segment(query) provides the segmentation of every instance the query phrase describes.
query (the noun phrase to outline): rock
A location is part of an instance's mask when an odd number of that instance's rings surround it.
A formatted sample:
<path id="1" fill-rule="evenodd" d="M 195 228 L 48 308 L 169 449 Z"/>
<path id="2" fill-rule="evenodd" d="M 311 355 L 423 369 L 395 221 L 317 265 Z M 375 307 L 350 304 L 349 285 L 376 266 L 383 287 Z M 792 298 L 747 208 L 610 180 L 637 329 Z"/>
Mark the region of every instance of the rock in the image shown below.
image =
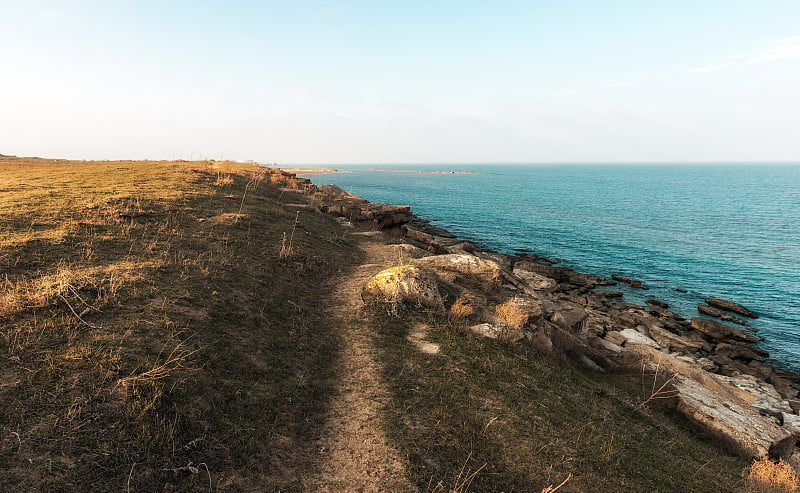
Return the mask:
<path id="1" fill-rule="evenodd" d="M 535 320 L 543 315 L 543 310 L 541 302 L 537 298 L 526 295 L 518 295 L 513 298 L 513 303 L 516 308 L 527 314 L 531 321 Z"/>
<path id="2" fill-rule="evenodd" d="M 431 307 L 440 306 L 442 302 L 437 286 L 436 281 L 413 265 L 404 265 L 383 270 L 368 281 L 362 291 L 362 299 L 367 303 L 388 303 L 394 312 L 400 303 L 410 303 L 418 305 Z"/>
<path id="3" fill-rule="evenodd" d="M 322 202 L 320 206 L 321 211 L 344 217 L 353 222 L 371 222 L 376 229 L 384 229 L 401 226 L 409 222 L 412 217 L 409 206 L 396 206 L 381 204 L 373 204 L 360 197 L 345 192 L 333 185 L 323 185 L 320 190 L 331 190 L 327 193 L 322 193 Z M 334 187 L 330 189 L 325 187 Z"/>
<path id="4" fill-rule="evenodd" d="M 637 345 L 632 348 L 640 354 L 650 357 L 653 361 L 675 373 L 679 374 L 685 377 L 690 378 L 704 387 L 744 406 L 749 406 L 757 399 L 750 392 L 740 389 L 723 380 L 720 375 L 710 373 L 698 367 L 698 365 L 693 363 L 687 363 L 674 355 L 665 353 L 658 349 L 645 345 Z"/>
<path id="5" fill-rule="evenodd" d="M 685 288 L 673 287 L 675 288 L 670 288 L 674 291 L 681 293 L 688 293 L 688 290 L 684 289 Z"/>
<path id="6" fill-rule="evenodd" d="M 724 321 L 735 323 L 739 325 L 745 326 L 749 324 L 744 320 L 729 314 L 723 314 L 720 318 Z"/>
<path id="7" fill-rule="evenodd" d="M 406 224 L 403 228 L 406 240 L 422 247 L 427 250 L 437 254 L 448 253 L 448 249 L 452 248 L 458 245 L 468 248 L 466 243 L 450 237 L 445 237 L 435 236 L 427 232 Z"/>
<path id="8" fill-rule="evenodd" d="M 449 253 L 457 254 L 472 253 L 476 251 L 475 245 L 469 242 L 461 242 L 453 245 L 445 247 L 446 252 Z"/>
<path id="9" fill-rule="evenodd" d="M 691 318 L 691 327 L 714 339 L 724 340 L 730 338 L 747 342 L 761 342 L 760 338 L 735 327 L 729 326 L 713 320 L 697 317 Z"/>
<path id="10" fill-rule="evenodd" d="M 604 338 L 615 345 L 622 346 L 625 344 L 626 340 L 621 334 L 621 332 L 617 330 L 613 330 L 606 333 Z"/>
<path id="11" fill-rule="evenodd" d="M 508 342 L 517 342 L 525 337 L 524 331 L 521 329 L 495 325 L 488 323 L 482 323 L 470 327 L 470 330 L 474 333 L 480 336 L 492 339 L 499 339 Z"/>
<path id="12" fill-rule="evenodd" d="M 555 289 L 558 287 L 558 283 L 552 278 L 521 268 L 518 264 L 513 267 L 513 273 L 523 281 L 532 289 L 538 291 L 550 291 Z"/>
<path id="13" fill-rule="evenodd" d="M 569 269 L 561 267 L 556 267 L 547 263 L 524 261 L 519 261 L 514 266 L 515 269 L 523 270 L 541 275 L 552 279 L 558 282 L 564 282 L 578 286 L 589 288 L 593 288 L 598 285 L 610 285 L 611 283 L 607 280 L 596 276 L 575 272 Z"/>
<path id="14" fill-rule="evenodd" d="M 753 360 L 762 361 L 766 358 L 762 357 L 763 350 L 757 350 L 748 346 L 735 344 L 731 344 L 720 342 L 716 347 L 714 353 L 725 356 L 732 359 L 738 359 L 750 361 Z"/>
<path id="15" fill-rule="evenodd" d="M 481 323 L 469 327 L 470 331 L 480 336 L 492 339 L 497 339 L 503 328 L 489 323 Z"/>
<path id="16" fill-rule="evenodd" d="M 502 272 L 497 262 L 480 258 L 469 254 L 446 254 L 426 257 L 414 260 L 414 264 L 422 268 L 432 270 L 438 274 L 447 273 L 460 273 L 474 278 L 482 282 L 493 284 L 497 284 L 500 280 L 502 276 Z"/>
<path id="17" fill-rule="evenodd" d="M 791 413 L 792 410 L 790 406 L 775 389 L 772 385 L 750 375 L 741 375 L 743 376 L 733 377 L 720 376 L 721 379 L 738 388 L 746 391 L 752 394 L 755 399 L 751 406 L 763 414 L 779 418 L 782 413 Z"/>
<path id="18" fill-rule="evenodd" d="M 786 457 L 794 451 L 795 438 L 790 431 L 775 424 L 771 419 L 763 417 L 753 409 L 727 399 L 719 394 L 708 389 L 692 379 L 679 375 L 673 382 L 673 386 L 678 392 L 678 410 L 713 436 L 727 444 L 735 451 L 749 458 L 766 456 L 777 457 Z"/>
<path id="19" fill-rule="evenodd" d="M 781 421 L 783 424 L 783 426 L 793 433 L 800 440 L 800 415 L 792 413 L 784 413 L 781 417 Z"/>
<path id="20" fill-rule="evenodd" d="M 580 273 L 567 269 L 565 269 L 566 279 L 571 284 L 588 288 L 593 288 L 598 285 L 609 285 L 614 284 L 609 281 L 600 277 L 592 275 Z"/>
<path id="21" fill-rule="evenodd" d="M 669 319 L 674 320 L 679 322 L 685 320 L 685 318 L 676 313 L 666 309 L 661 308 L 660 306 L 652 305 L 648 305 L 650 309 L 650 313 L 660 318 Z"/>
<path id="22" fill-rule="evenodd" d="M 616 344 L 607 338 L 597 337 L 592 340 L 592 344 L 597 347 L 610 351 L 614 353 L 620 353 L 624 350 L 620 345 Z"/>
<path id="23" fill-rule="evenodd" d="M 625 340 L 625 347 L 629 347 L 631 345 L 644 345 L 649 346 L 655 348 L 659 348 L 661 347 L 656 341 L 645 335 L 633 329 L 627 328 L 620 332 L 620 334 Z"/>
<path id="24" fill-rule="evenodd" d="M 675 334 L 663 328 L 656 326 L 651 326 L 649 329 L 650 335 L 661 347 L 674 349 L 684 351 L 698 351 L 704 348 L 704 341 L 681 336 L 682 335 Z"/>
<path id="25" fill-rule="evenodd" d="M 639 280 L 627 277 L 617 274 L 612 274 L 612 278 L 613 280 L 627 284 L 634 288 L 644 289 L 645 290 L 649 289 Z"/>
<path id="26" fill-rule="evenodd" d="M 588 314 L 584 308 L 574 304 L 565 302 L 561 304 L 549 318 L 551 322 L 561 329 L 574 333 L 581 332 L 585 327 Z"/>
<path id="27" fill-rule="evenodd" d="M 664 309 L 668 309 L 669 305 L 666 303 L 662 301 L 654 299 L 649 299 L 644 302 L 648 305 L 653 305 Z"/>
<path id="28" fill-rule="evenodd" d="M 398 243 L 400 244 L 391 245 L 391 248 L 396 251 L 397 255 L 401 260 L 406 259 L 415 259 L 429 256 L 431 253 L 413 245 L 405 243 Z"/>
<path id="29" fill-rule="evenodd" d="M 698 366 L 702 369 L 707 371 L 712 372 L 716 371 L 718 367 L 714 362 L 707 358 L 699 358 L 696 362 Z"/>
<path id="30" fill-rule="evenodd" d="M 699 313 L 714 317 L 719 318 L 723 316 L 723 312 L 718 309 L 702 303 L 697 305 L 697 309 Z"/>
<path id="31" fill-rule="evenodd" d="M 798 397 L 798 390 L 793 386 L 791 382 L 785 378 L 781 377 L 777 372 L 778 368 L 776 370 L 776 374 L 771 375 L 767 380 L 770 384 L 772 384 L 779 393 L 784 396 L 788 399 L 792 399 Z"/>
<path id="32" fill-rule="evenodd" d="M 592 292 L 593 295 L 598 296 L 605 298 L 623 298 L 623 293 L 619 291 L 608 290 L 604 289 L 593 289 Z"/>
<path id="33" fill-rule="evenodd" d="M 758 318 L 757 314 L 737 303 L 722 299 L 716 298 L 710 298 L 706 300 L 707 304 L 717 308 L 742 315 L 749 318 Z"/>

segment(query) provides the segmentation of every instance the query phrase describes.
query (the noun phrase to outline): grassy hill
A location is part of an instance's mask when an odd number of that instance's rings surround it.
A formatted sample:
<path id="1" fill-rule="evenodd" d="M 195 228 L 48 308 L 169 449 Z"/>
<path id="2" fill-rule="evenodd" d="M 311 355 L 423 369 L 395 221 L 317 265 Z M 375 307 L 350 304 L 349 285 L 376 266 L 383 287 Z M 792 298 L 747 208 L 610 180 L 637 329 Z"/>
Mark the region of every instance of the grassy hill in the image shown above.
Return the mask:
<path id="1" fill-rule="evenodd" d="M 576 368 L 563 357 L 539 355 L 523 344 L 514 346 L 473 338 L 442 319 L 428 318 L 433 328 L 428 338 L 442 346 L 436 357 L 417 351 L 407 338 L 408 323 L 381 313 L 361 313 L 344 320 L 337 299 L 342 281 L 365 267 L 380 271 L 379 261 L 366 255 L 364 246 L 392 240 L 352 235 L 330 217 L 304 205 L 310 201 L 279 173 L 254 166 L 223 162 L 76 162 L 3 157 L 0 161 L 0 454 L 2 491 L 341 491 L 336 482 L 317 478 L 327 457 L 319 449 L 348 357 L 342 330 L 359 330 L 368 335 L 379 378 L 390 394 L 379 403 L 376 421 L 401 459 L 410 489 L 427 491 L 537 491 L 571 478 L 559 491 L 735 491 L 747 464 L 693 434 L 665 403 L 640 406 L 649 376 L 635 371 L 603 374 Z M 377 476 L 365 490 L 385 489 Z"/>

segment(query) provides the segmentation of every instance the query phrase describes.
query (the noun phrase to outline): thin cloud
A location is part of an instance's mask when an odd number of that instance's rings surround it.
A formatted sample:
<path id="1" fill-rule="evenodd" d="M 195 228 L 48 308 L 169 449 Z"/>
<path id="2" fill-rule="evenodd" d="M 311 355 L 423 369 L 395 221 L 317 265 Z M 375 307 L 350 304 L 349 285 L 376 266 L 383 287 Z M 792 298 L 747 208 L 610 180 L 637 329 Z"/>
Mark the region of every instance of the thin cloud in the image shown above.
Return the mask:
<path id="1" fill-rule="evenodd" d="M 770 61 L 783 60 L 800 59 L 800 36 L 792 36 L 771 41 L 767 43 L 762 47 L 750 50 L 742 54 L 725 57 L 715 61 L 705 66 L 694 68 L 689 70 L 690 73 L 706 73 L 722 71 L 746 65 L 752 65 Z"/>

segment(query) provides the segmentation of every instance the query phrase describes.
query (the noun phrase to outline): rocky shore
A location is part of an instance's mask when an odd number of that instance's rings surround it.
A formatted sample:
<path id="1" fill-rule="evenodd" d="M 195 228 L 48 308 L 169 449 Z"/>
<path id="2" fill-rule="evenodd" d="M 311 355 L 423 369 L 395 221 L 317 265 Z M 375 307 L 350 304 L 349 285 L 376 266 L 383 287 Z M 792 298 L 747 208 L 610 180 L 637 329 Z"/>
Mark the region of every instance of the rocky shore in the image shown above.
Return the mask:
<path id="1" fill-rule="evenodd" d="M 761 340 L 740 317 L 755 318 L 757 314 L 734 302 L 712 298 L 698 306 L 698 316 L 687 319 L 672 311 L 665 302 L 652 298 L 642 305 L 628 303 L 613 286 L 620 282 L 641 289 L 648 288 L 639 281 L 615 274 L 611 280 L 576 272 L 531 254 L 505 255 L 483 249 L 413 216 L 409 207 L 374 204 L 332 185 L 316 187 L 309 180 L 273 170 L 274 180 L 312 196 L 311 206 L 339 217 L 342 223 L 368 223 L 377 231 L 385 231 L 401 242 L 409 265 L 396 268 L 364 291 L 368 295 L 388 295 L 383 286 L 390 280 L 396 284 L 391 296 L 422 305 L 438 302 L 440 288 L 457 287 L 460 292 L 475 292 L 470 301 L 482 321 L 470 328 L 477 334 L 519 344 L 530 344 L 540 352 L 562 351 L 577 363 L 603 372 L 639 362 L 666 376 L 668 396 L 677 400 L 677 409 L 705 433 L 742 456 L 783 458 L 800 471 L 800 376 L 775 366 L 769 362 L 767 352 L 755 345 Z M 497 315 L 498 311 L 481 304 L 481 289 L 504 293 L 524 316 L 524 324 L 512 324 Z"/>

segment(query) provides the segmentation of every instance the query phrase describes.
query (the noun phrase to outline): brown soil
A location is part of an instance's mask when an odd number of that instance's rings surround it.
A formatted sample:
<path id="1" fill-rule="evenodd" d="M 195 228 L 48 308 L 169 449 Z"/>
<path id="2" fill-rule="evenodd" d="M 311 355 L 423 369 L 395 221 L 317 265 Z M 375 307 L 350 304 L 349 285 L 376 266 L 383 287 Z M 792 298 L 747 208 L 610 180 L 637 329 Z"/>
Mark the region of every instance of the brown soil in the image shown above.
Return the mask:
<path id="1" fill-rule="evenodd" d="M 360 292 L 365 283 L 379 271 L 391 265 L 394 259 L 391 246 L 371 241 L 363 243 L 366 263 L 342 279 L 338 290 L 332 294 L 328 304 L 331 308 L 331 315 L 342 338 L 341 359 L 338 372 L 341 378 L 327 417 L 327 421 L 317 447 L 322 463 L 318 477 L 308 482 L 305 487 L 318 491 L 376 492 L 381 491 L 415 491 L 406 476 L 406 463 L 397 449 L 390 444 L 386 435 L 383 410 L 391 400 L 390 392 L 381 377 L 381 369 L 376 360 L 376 351 L 373 344 L 371 327 L 363 313 Z"/>

